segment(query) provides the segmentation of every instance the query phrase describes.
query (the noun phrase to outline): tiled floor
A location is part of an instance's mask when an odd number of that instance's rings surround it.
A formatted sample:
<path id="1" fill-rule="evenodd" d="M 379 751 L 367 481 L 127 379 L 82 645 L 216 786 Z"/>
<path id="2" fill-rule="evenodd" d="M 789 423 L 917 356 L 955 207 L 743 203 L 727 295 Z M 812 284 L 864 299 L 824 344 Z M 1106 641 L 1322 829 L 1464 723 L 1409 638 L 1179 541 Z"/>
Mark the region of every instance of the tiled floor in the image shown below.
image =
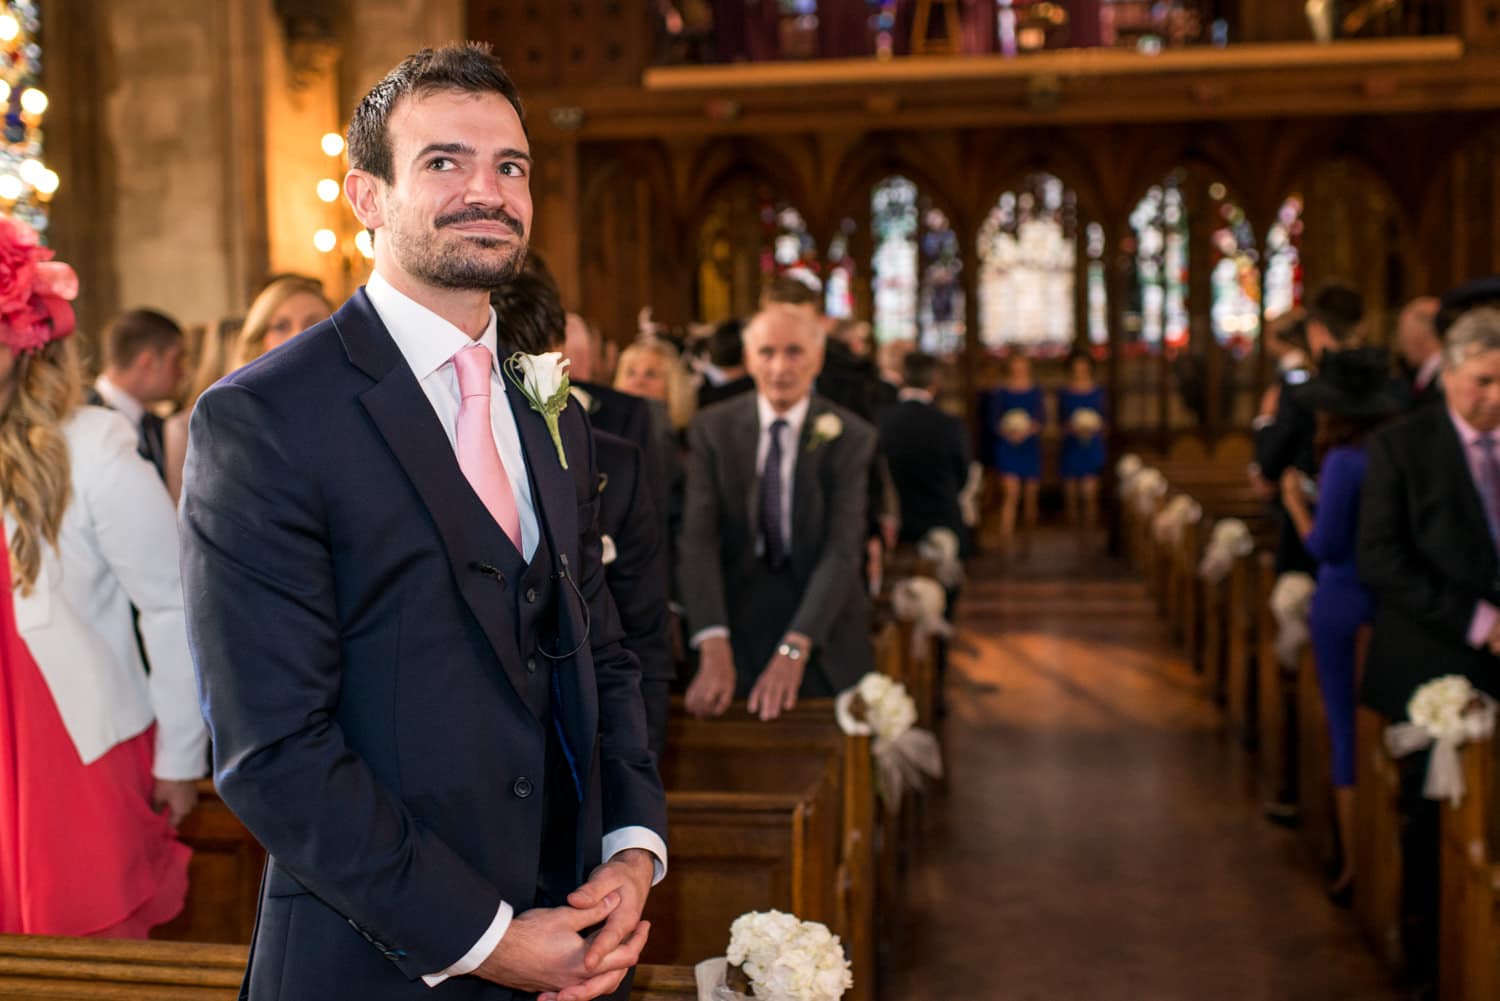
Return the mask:
<path id="1" fill-rule="evenodd" d="M 1049 535 L 1025 563 L 976 562 L 964 599 L 960 653 L 956 656 L 945 736 L 951 780 L 908 873 L 902 927 L 889 959 L 883 1001 L 990 999 L 1009 1001 L 1390 1001 L 1398 996 L 1347 914 L 1331 907 L 1297 837 L 1262 820 L 1250 781 L 1250 761 L 1222 734 L 1220 718 L 1133 579 L 1103 557 L 1082 553 L 1062 535 Z"/>

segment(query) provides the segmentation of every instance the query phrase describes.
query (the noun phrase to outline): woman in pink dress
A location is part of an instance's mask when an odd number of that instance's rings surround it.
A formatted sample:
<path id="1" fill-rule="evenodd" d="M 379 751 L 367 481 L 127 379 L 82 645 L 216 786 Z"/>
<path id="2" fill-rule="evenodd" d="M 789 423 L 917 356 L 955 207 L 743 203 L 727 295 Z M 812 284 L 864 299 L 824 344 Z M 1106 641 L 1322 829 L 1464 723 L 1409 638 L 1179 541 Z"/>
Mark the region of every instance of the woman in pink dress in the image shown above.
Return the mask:
<path id="1" fill-rule="evenodd" d="M 0 217 L 0 496 L 4 517 L 3 597 L 0 601 L 0 933 L 138 938 L 181 911 L 186 891 L 189 850 L 176 839 L 175 826 L 196 802 L 195 780 L 206 773 L 206 742 L 186 641 L 173 512 L 165 488 L 150 465 L 136 453 L 136 433 L 122 416 L 97 407 L 79 407 L 80 379 L 71 334 L 77 279 L 22 223 Z M 147 675 L 132 624 L 132 604 L 151 669 Z"/>

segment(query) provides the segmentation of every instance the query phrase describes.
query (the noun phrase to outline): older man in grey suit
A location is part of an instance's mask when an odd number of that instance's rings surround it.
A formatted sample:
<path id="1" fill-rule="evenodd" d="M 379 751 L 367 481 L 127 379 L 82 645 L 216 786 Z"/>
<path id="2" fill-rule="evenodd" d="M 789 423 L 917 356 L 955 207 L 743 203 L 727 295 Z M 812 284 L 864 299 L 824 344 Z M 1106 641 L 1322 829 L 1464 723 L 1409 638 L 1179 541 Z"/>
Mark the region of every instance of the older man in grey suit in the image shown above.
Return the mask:
<path id="1" fill-rule="evenodd" d="M 793 706 L 798 697 L 826 696 L 855 682 L 873 666 L 869 602 L 860 576 L 868 475 L 878 436 L 869 423 L 811 392 L 823 360 L 823 336 L 807 310 L 772 304 L 755 317 L 744 331 L 745 363 L 757 390 L 705 409 L 690 427 L 686 515 L 680 557 L 680 576 L 700 666 L 687 692 L 687 709 L 698 715 L 721 715 L 736 695 L 748 696 L 750 711 L 768 721 Z"/>

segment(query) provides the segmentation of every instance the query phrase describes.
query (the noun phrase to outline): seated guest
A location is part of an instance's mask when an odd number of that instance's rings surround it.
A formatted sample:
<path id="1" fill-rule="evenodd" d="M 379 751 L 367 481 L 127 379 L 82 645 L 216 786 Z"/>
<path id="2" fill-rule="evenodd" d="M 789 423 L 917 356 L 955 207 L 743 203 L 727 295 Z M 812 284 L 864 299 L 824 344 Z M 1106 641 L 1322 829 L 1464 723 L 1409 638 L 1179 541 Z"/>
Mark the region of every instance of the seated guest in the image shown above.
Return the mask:
<path id="1" fill-rule="evenodd" d="M 1394 722 L 1407 719 L 1407 703 L 1418 686 L 1441 675 L 1462 674 L 1490 695 L 1500 695 L 1500 561 L 1496 548 L 1500 530 L 1500 309 L 1484 308 L 1465 313 L 1446 334 L 1442 377 L 1447 405 L 1423 408 L 1370 438 L 1358 542 L 1358 566 L 1376 604 L 1371 642 L 1361 692 L 1361 701 Z M 1403 879 L 1406 915 L 1412 934 L 1406 950 L 1419 973 L 1432 974 L 1436 959 L 1438 810 L 1422 793 L 1427 755 L 1415 754 L 1402 759 Z"/>
<path id="2" fill-rule="evenodd" d="M 659 404 L 669 431 L 685 431 L 696 408 L 696 396 L 688 373 L 682 365 L 680 352 L 670 343 L 657 337 L 641 338 L 629 346 L 620 354 L 614 385 L 615 389 Z"/>
<path id="3" fill-rule="evenodd" d="M 873 668 L 870 605 L 859 575 L 869 470 L 877 442 L 876 431 L 860 418 L 812 393 L 814 380 L 822 363 L 823 336 L 809 311 L 775 304 L 762 310 L 745 329 L 746 362 L 757 390 L 700 413 L 689 429 L 687 503 L 679 573 L 700 667 L 687 692 L 688 710 L 699 716 L 722 714 L 736 695 L 749 697 L 749 709 L 767 721 L 793 706 L 798 697 L 827 696 L 848 687 Z"/>
<path id="4" fill-rule="evenodd" d="M 1057 416 L 1063 438 L 1061 449 L 1060 471 L 1064 489 L 1065 506 L 1070 524 L 1083 530 L 1085 538 L 1092 536 L 1099 519 L 1099 479 L 1105 463 L 1104 391 L 1096 379 L 1093 359 L 1088 352 L 1080 349 L 1070 354 L 1067 364 L 1068 382 L 1057 393 Z"/>
<path id="5" fill-rule="evenodd" d="M 1417 408 L 1442 401 L 1441 371 L 1442 365 L 1442 341 L 1437 329 L 1436 320 L 1440 302 L 1435 297 L 1421 297 L 1410 302 L 1403 308 L 1398 322 L 1396 340 L 1397 351 L 1403 367 L 1409 375 L 1410 407 Z"/>
<path id="6" fill-rule="evenodd" d="M 164 421 L 150 408 L 174 399 L 183 378 L 184 332 L 174 319 L 156 310 L 136 309 L 120 315 L 107 328 L 102 339 L 104 367 L 87 398 L 88 403 L 113 409 L 125 416 L 137 432 L 139 451 L 165 479 Z"/>
<path id="7" fill-rule="evenodd" d="M 948 528 L 962 541 L 966 535 L 958 500 L 968 475 L 969 452 L 966 431 L 961 421 L 938 408 L 934 402 L 940 375 L 940 362 L 932 355 L 912 351 L 904 361 L 905 384 L 898 404 L 883 414 L 879 426 L 881 451 L 885 454 L 898 496 L 901 514 L 900 542 L 916 543 L 934 528 Z"/>
<path id="8" fill-rule="evenodd" d="M 1387 356 L 1381 350 L 1359 349 L 1326 355 L 1317 378 L 1294 391 L 1317 415 L 1319 464 L 1316 515 L 1311 514 L 1304 473 L 1292 467 L 1285 471 L 1281 485 L 1282 500 L 1291 522 L 1318 565 L 1316 590 L 1311 605 L 1308 622 L 1332 754 L 1332 774 L 1342 869 L 1329 891 L 1336 901 L 1348 901 L 1354 876 L 1355 774 L 1355 709 L 1358 637 L 1373 618 L 1373 600 L 1360 582 L 1356 562 L 1356 535 L 1366 463 L 1365 441 L 1371 432 L 1404 407 L 1405 400 L 1389 385 Z"/>
<path id="9" fill-rule="evenodd" d="M 641 689 L 646 708 L 650 749 L 660 757 L 664 749 L 671 684 L 676 674 L 669 641 L 667 550 L 640 448 L 633 443 L 594 427 L 595 460 L 599 473 L 599 529 L 605 545 L 604 561 L 605 581 L 619 615 L 626 648 L 635 655 L 641 666 Z M 514 276 L 490 297 L 497 316 L 497 329 L 504 331 L 507 350 L 538 354 L 561 350 L 565 340 L 566 319 L 556 288 L 544 272 L 525 270 Z"/>
<path id="10" fill-rule="evenodd" d="M 181 911 L 187 890 L 189 850 L 176 839 L 175 827 L 196 804 L 196 780 L 207 772 L 207 741 L 187 645 L 174 516 L 165 488 L 137 451 L 137 433 L 121 415 L 96 407 L 78 407 L 79 377 L 68 304 L 78 280 L 17 221 L 0 219 L 0 240 L 9 261 L 23 250 L 40 263 L 27 288 L 17 288 L 17 271 L 7 271 L 0 299 L 32 306 L 0 314 L 0 481 L 6 525 L 0 562 L 4 599 L 0 604 L 0 933 L 140 938 Z M 153 668 L 147 676 L 132 625 L 131 602 L 140 610 L 139 631 Z"/>
<path id="11" fill-rule="evenodd" d="M 742 323 L 738 320 L 729 320 L 717 326 L 707 340 L 707 365 L 704 372 L 705 380 L 698 390 L 697 408 L 701 409 L 741 393 L 753 391 L 755 385 L 743 366 Z"/>

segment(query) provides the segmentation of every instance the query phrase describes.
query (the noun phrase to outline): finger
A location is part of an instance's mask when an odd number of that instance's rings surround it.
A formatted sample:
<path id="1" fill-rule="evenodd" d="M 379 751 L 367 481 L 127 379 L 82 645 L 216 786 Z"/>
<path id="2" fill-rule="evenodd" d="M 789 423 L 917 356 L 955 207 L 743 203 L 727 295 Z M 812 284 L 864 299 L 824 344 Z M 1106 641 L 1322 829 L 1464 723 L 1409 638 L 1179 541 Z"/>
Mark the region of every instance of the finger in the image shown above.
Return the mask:
<path id="1" fill-rule="evenodd" d="M 734 690 L 733 686 L 725 686 L 719 693 L 712 712 L 713 716 L 719 716 L 724 714 L 730 706 L 734 697 Z"/>
<path id="2" fill-rule="evenodd" d="M 622 982 L 628 968 L 600 974 L 564 990 L 557 995 L 557 1001 L 588 1001 L 612 993 Z"/>
<path id="3" fill-rule="evenodd" d="M 747 711 L 752 715 L 756 714 L 759 706 L 763 697 L 763 683 L 758 682 L 752 690 L 747 701 Z"/>
<path id="4" fill-rule="evenodd" d="M 784 702 L 782 707 L 784 711 L 789 711 L 795 708 L 798 691 L 797 687 L 789 684 L 785 692 Z"/>
<path id="5" fill-rule="evenodd" d="M 591 974 L 611 968 L 603 966 L 604 960 L 622 946 L 635 931 L 640 922 L 640 916 L 638 911 L 631 913 L 633 909 L 622 907 L 616 909 L 598 932 L 594 935 L 584 960 L 584 970 Z"/>
<path id="6" fill-rule="evenodd" d="M 625 970 L 637 964 L 648 940 L 651 925 L 649 921 L 642 920 L 638 922 L 631 934 L 615 949 L 604 956 L 598 966 L 601 975 L 614 970 Z"/>
<path id="7" fill-rule="evenodd" d="M 595 906 L 610 893 L 619 890 L 624 881 L 623 875 L 618 872 L 618 867 L 603 866 L 597 871 L 581 886 L 570 894 L 567 899 L 569 905 L 576 908 L 586 908 Z"/>
<path id="8" fill-rule="evenodd" d="M 620 893 L 616 892 L 609 894 L 596 905 L 586 908 L 566 908 L 566 923 L 573 931 L 578 932 L 605 920 L 621 901 Z"/>

